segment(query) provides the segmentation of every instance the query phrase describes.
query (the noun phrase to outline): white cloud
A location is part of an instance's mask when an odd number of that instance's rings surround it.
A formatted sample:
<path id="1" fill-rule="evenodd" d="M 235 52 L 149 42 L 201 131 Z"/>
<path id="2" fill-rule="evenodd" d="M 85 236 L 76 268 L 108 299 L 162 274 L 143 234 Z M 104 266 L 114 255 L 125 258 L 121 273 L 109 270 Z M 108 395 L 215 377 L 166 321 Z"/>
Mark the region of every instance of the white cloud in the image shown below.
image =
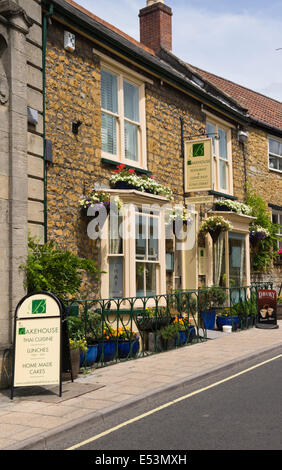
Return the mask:
<path id="1" fill-rule="evenodd" d="M 199 67 L 219 75 L 257 91 L 267 90 L 270 94 L 274 93 L 276 99 L 282 99 L 282 94 L 280 88 L 282 84 L 282 54 L 275 50 L 281 39 L 282 21 L 268 18 L 263 19 L 247 15 L 239 15 L 225 14 L 214 16 L 203 10 L 195 10 L 186 8 L 181 11 L 177 11 L 174 20 L 177 25 L 177 30 L 174 35 L 174 51 L 183 59 Z"/>

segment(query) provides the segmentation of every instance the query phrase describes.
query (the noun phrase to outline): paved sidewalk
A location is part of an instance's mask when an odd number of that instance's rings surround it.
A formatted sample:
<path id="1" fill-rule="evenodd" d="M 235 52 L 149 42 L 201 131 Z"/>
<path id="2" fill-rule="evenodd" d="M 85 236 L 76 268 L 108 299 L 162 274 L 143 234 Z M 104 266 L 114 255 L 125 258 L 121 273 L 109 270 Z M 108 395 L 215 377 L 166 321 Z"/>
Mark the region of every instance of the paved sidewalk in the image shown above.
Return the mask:
<path id="1" fill-rule="evenodd" d="M 5 450 L 34 449 L 51 449 L 51 441 L 62 432 L 87 421 L 93 423 L 123 407 L 129 406 L 136 402 L 147 404 L 152 395 L 163 393 L 177 386 L 187 384 L 199 377 L 239 364 L 246 359 L 258 356 L 264 352 L 272 351 L 277 353 L 278 349 L 282 347 L 282 321 L 278 321 L 280 328 L 271 330 L 254 328 L 230 334 L 223 334 L 215 339 L 155 355 L 121 363 L 95 370 L 91 374 L 79 376 L 73 383 L 69 382 L 63 385 L 63 397 L 58 397 L 57 388 L 51 393 L 40 396 L 20 395 L 20 389 L 15 389 L 15 397 L 11 401 L 9 389 L 0 391 L 0 449 Z"/>

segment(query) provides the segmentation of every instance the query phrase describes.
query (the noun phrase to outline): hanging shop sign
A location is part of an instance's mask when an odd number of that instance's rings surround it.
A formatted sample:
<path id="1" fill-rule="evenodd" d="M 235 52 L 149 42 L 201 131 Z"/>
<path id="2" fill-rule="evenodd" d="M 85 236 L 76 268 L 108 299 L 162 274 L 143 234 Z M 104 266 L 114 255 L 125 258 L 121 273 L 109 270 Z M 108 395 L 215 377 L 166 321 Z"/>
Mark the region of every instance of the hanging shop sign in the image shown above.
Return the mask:
<path id="1" fill-rule="evenodd" d="M 212 138 L 195 140 L 185 142 L 184 174 L 185 182 L 185 193 L 192 192 L 213 190 L 213 169 L 212 164 L 213 160 L 212 153 Z"/>
<path id="2" fill-rule="evenodd" d="M 259 328 L 278 328 L 277 321 L 277 294 L 275 290 L 266 289 L 262 289 L 257 291 L 257 299 L 258 309 L 256 327 Z"/>
<path id="3" fill-rule="evenodd" d="M 64 309 L 62 304 L 56 296 L 50 293 L 41 292 L 34 294 L 30 294 L 24 297 L 19 303 L 15 311 L 14 324 L 13 365 L 13 376 L 11 394 L 11 399 L 13 399 L 14 387 L 43 386 L 58 385 L 60 389 L 60 397 L 62 393 L 62 369 L 63 315 Z"/>

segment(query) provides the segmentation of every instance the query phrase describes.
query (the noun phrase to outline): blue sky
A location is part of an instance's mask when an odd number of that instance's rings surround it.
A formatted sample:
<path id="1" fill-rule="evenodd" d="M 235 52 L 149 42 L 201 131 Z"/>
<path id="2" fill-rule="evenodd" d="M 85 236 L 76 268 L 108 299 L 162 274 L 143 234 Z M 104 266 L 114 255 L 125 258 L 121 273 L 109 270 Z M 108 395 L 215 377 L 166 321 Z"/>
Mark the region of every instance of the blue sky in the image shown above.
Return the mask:
<path id="1" fill-rule="evenodd" d="M 282 102 L 282 50 L 275 50 L 282 47 L 282 0 L 200 0 L 164 0 L 173 10 L 173 53 L 188 63 L 228 79 L 278 100 Z M 98 16 L 109 22 L 139 41 L 139 22 L 138 11 L 146 5 L 146 0 L 75 0 L 80 4 Z"/>

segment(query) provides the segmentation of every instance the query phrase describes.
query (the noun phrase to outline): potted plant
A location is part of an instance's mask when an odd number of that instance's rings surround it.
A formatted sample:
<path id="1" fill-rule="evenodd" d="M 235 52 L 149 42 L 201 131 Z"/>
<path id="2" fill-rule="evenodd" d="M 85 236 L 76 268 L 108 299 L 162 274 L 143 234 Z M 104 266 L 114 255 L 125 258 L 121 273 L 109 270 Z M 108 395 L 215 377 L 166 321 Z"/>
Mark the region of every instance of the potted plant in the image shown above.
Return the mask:
<path id="1" fill-rule="evenodd" d="M 85 338 L 74 338 L 76 339 L 70 338 L 69 340 L 70 350 L 70 354 L 72 370 L 72 375 L 74 379 L 78 376 L 80 369 L 80 363 L 81 353 L 85 352 L 87 348 L 87 344 Z"/>
<path id="2" fill-rule="evenodd" d="M 204 328 L 208 329 L 213 330 L 215 326 L 216 308 L 221 307 L 225 303 L 226 299 L 226 294 L 225 289 L 219 286 L 212 286 L 206 290 L 200 291 L 198 295 L 198 307 L 199 311 L 204 327 Z"/>
<path id="3" fill-rule="evenodd" d="M 232 326 L 233 331 L 237 330 L 240 326 L 240 318 L 238 315 L 231 313 L 230 309 L 224 309 L 223 312 L 222 311 L 220 315 L 217 315 L 216 320 L 216 324 L 218 329 L 221 330 L 223 329 L 223 326 L 227 325 Z"/>
<path id="4" fill-rule="evenodd" d="M 237 201 L 235 201 L 227 199 L 219 199 L 221 200 L 216 200 L 214 204 L 214 209 L 217 211 L 231 211 L 240 214 L 247 215 L 251 215 L 252 209 L 247 204 Z"/>
<path id="5" fill-rule="evenodd" d="M 87 349 L 85 353 L 81 355 L 81 365 L 88 366 L 92 366 L 97 359 L 98 353 L 98 338 L 101 337 L 102 325 L 101 318 L 101 314 L 96 312 L 88 311 L 86 325 L 86 331 L 85 336 L 87 344 Z"/>
<path id="6" fill-rule="evenodd" d="M 270 236 L 270 235 L 269 231 L 265 228 L 261 226 L 257 225 L 252 225 L 249 235 L 250 241 L 251 244 L 255 246 L 259 241 L 265 239 Z"/>
<path id="7" fill-rule="evenodd" d="M 177 345 L 182 345 L 188 342 L 191 342 L 195 335 L 195 328 L 194 326 L 190 324 L 190 322 L 186 316 L 179 316 L 175 317 L 174 322 L 177 325 L 178 329 L 179 335 L 176 341 Z"/>
<path id="8" fill-rule="evenodd" d="M 191 225 L 193 222 L 193 217 L 191 213 L 184 207 L 177 207 L 177 206 L 167 211 L 166 215 L 166 219 L 165 221 L 166 227 L 172 227 L 173 232 L 175 235 L 178 227 L 180 228 L 183 225 Z"/>
<path id="9" fill-rule="evenodd" d="M 173 323 L 162 328 L 159 331 L 162 342 L 162 346 L 164 350 L 166 350 L 174 348 L 179 338 L 179 327 L 176 322 L 173 322 Z"/>
<path id="10" fill-rule="evenodd" d="M 136 320 L 138 327 L 140 331 L 155 331 L 168 324 L 172 321 L 172 319 L 169 313 L 166 308 L 158 307 L 146 307 L 142 314 L 138 314 Z"/>
<path id="11" fill-rule="evenodd" d="M 135 357 L 139 351 L 139 336 L 128 327 L 123 326 L 122 328 L 119 328 L 117 333 L 118 337 L 118 357 L 121 358 Z"/>
<path id="12" fill-rule="evenodd" d="M 118 212 L 123 208 L 123 204 L 119 196 L 115 196 L 103 190 L 96 190 L 93 188 L 90 193 L 79 201 L 80 206 L 81 206 L 84 213 L 86 214 L 92 215 L 96 218 L 100 214 L 102 215 L 101 219 L 101 226 L 106 220 L 106 216 L 110 213 L 110 209 L 113 208 Z M 89 214 L 88 209 L 92 208 L 91 214 Z M 103 215 L 105 216 L 103 221 Z"/>
<path id="13" fill-rule="evenodd" d="M 139 176 L 135 174 L 135 169 L 131 168 L 128 169 L 125 164 L 120 164 L 115 171 L 115 174 L 110 177 L 110 182 L 113 187 L 119 189 L 135 189 L 142 192 L 147 192 L 158 195 L 164 196 L 171 200 L 173 199 L 172 193 L 171 189 L 156 182 L 152 176 Z"/>
<path id="14" fill-rule="evenodd" d="M 98 347 L 97 362 L 108 362 L 112 361 L 116 358 L 117 354 L 117 333 L 115 329 L 110 326 L 106 321 L 103 326 L 102 336 L 98 340 Z"/>
<path id="15" fill-rule="evenodd" d="M 214 243 L 216 242 L 221 232 L 229 231 L 232 229 L 232 225 L 226 220 L 221 216 L 211 216 L 206 218 L 203 222 L 201 227 L 200 232 L 205 233 L 209 233 L 212 238 Z"/>

